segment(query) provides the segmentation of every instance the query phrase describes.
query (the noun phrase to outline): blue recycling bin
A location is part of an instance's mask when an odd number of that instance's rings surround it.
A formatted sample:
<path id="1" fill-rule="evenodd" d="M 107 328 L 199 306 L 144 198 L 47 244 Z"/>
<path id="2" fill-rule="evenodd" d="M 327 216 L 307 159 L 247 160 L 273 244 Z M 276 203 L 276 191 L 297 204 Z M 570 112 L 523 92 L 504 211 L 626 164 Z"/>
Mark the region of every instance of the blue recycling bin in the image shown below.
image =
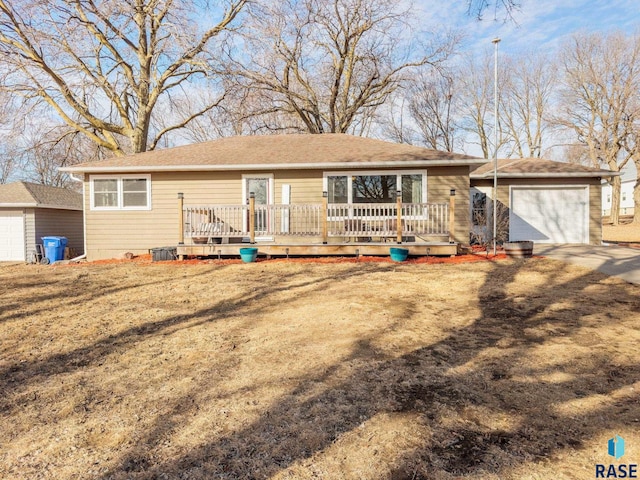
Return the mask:
<path id="1" fill-rule="evenodd" d="M 52 236 L 42 237 L 42 240 L 46 258 L 52 263 L 56 261 L 60 261 L 64 259 L 64 251 L 68 241 L 66 237 Z"/>

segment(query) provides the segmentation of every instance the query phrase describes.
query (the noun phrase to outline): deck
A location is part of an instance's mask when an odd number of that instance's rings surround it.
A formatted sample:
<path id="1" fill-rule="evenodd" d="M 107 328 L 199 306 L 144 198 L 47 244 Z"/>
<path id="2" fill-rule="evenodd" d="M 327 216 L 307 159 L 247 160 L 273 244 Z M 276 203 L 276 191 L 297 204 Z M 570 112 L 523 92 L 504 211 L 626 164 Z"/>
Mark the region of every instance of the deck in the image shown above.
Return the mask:
<path id="1" fill-rule="evenodd" d="M 453 239 L 455 196 L 451 196 L 450 204 L 403 203 L 399 197 L 397 203 L 351 204 L 328 204 L 325 196 L 320 204 L 284 204 L 257 205 L 252 195 L 247 205 L 207 205 L 185 206 L 180 196 L 180 232 L 177 253 L 180 258 L 187 256 L 237 256 L 241 247 L 258 247 L 258 254 L 264 256 L 334 256 L 389 255 L 389 248 L 399 246 L 408 249 L 411 256 L 449 256 L 458 254 L 458 245 Z"/>
<path id="2" fill-rule="evenodd" d="M 441 242 L 415 243 L 404 243 L 400 244 L 385 242 L 342 242 L 344 243 L 320 244 L 226 244 L 178 245 L 177 253 L 180 258 L 187 256 L 215 257 L 238 256 L 240 248 L 249 247 L 257 247 L 259 256 L 366 256 L 388 256 L 392 247 L 401 247 L 409 250 L 409 256 L 453 256 L 457 254 L 459 247 L 457 243 Z"/>

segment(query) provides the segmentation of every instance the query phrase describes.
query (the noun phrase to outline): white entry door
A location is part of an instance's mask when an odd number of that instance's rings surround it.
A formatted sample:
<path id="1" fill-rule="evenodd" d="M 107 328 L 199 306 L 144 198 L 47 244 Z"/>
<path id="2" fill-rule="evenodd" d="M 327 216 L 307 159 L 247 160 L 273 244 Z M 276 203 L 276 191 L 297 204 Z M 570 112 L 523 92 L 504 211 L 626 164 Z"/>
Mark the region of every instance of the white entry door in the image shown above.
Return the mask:
<path id="1" fill-rule="evenodd" d="M 580 244 L 589 242 L 589 191 L 588 186 L 526 187 L 515 186 L 511 188 L 509 237 L 511 241 L 530 240 L 539 243 L 575 243 Z"/>
<path id="2" fill-rule="evenodd" d="M 5 213 L 0 213 L 0 261 L 25 261 L 25 237 L 23 216 L 21 212 L 13 213 Z"/>

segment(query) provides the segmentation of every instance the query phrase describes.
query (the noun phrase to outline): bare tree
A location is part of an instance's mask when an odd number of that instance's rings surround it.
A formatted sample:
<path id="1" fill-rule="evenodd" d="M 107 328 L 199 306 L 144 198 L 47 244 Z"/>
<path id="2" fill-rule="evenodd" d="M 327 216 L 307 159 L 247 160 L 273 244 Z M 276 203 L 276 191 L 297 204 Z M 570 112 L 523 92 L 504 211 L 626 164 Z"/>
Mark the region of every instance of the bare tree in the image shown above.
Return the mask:
<path id="1" fill-rule="evenodd" d="M 8 182 L 18 165 L 18 159 L 16 153 L 16 139 L 17 133 L 21 128 L 21 123 L 14 113 L 14 106 L 9 96 L 0 92 L 0 184 L 4 184 Z"/>
<path id="2" fill-rule="evenodd" d="M 16 156 L 15 151 L 11 144 L 3 140 L 0 146 L 0 184 L 4 184 L 7 183 L 16 169 L 18 163 Z"/>
<path id="3" fill-rule="evenodd" d="M 579 142 L 586 146 L 592 165 L 596 167 L 604 166 L 613 171 L 619 171 L 633 158 L 640 156 L 637 151 L 638 146 L 633 139 L 639 117 L 638 93 L 640 86 L 640 43 L 636 37 L 628 37 L 620 32 L 605 36 L 594 34 L 582 34 L 574 36 L 570 42 L 563 47 L 562 58 L 565 76 L 562 97 L 563 106 L 558 122 L 573 131 Z M 619 177 L 612 177 L 612 196 L 611 221 L 615 226 L 619 221 L 619 216 L 621 181 Z M 637 202 L 636 209 L 640 208 Z"/>
<path id="4" fill-rule="evenodd" d="M 589 152 L 587 147 L 583 144 L 577 143 L 570 143 L 562 146 L 562 155 L 563 159 L 569 163 L 588 166 L 594 166 L 589 156 Z"/>
<path id="5" fill-rule="evenodd" d="M 541 55 L 529 54 L 517 60 L 504 56 L 498 67 L 498 117 L 496 122 L 494 116 L 495 97 L 494 92 L 494 59 L 488 53 L 481 57 L 468 57 L 462 65 L 458 74 L 461 83 L 457 88 L 459 94 L 461 126 L 469 135 L 467 141 L 480 147 L 484 158 L 491 158 L 496 150 L 501 152 L 501 156 L 508 158 L 541 157 L 547 133 L 551 128 L 551 124 L 547 119 L 553 94 L 557 85 L 553 64 Z M 495 126 L 497 122 L 499 144 L 495 145 Z"/>
<path id="6" fill-rule="evenodd" d="M 515 156 L 521 158 L 537 158 L 542 157 L 544 141 L 551 126 L 548 117 L 553 94 L 557 85 L 556 67 L 547 55 L 537 54 L 528 54 L 515 60 L 507 57 L 504 61 L 504 67 L 505 77 L 501 83 L 501 98 L 500 113 L 501 123 L 504 128 L 505 140 L 510 150 L 505 156 L 511 157 Z"/>
<path id="7" fill-rule="evenodd" d="M 215 40 L 221 42 L 248 0 L 225 0 L 223 5 L 183 0 L 102 0 L 0 0 L 0 49 L 5 63 L 3 84 L 14 93 L 22 95 L 27 102 L 44 102 L 72 129 L 83 134 L 99 146 L 120 155 L 129 152 L 139 152 L 155 148 L 165 135 L 183 127 L 195 118 L 210 110 L 217 102 L 196 105 L 173 122 L 154 128 L 154 111 L 162 102 L 170 103 L 177 97 L 187 95 L 183 87 L 197 79 L 204 82 L 210 78 L 204 59 Z"/>
<path id="8" fill-rule="evenodd" d="M 404 40 L 409 19 L 407 11 L 400 10 L 394 0 L 284 0 L 253 7 L 251 27 L 244 40 L 248 56 L 234 60 L 230 73 L 240 87 L 258 93 L 263 99 L 252 114 L 259 116 L 279 114 L 271 117 L 276 123 L 265 123 L 265 128 L 274 130 L 291 129 L 313 133 L 343 132 L 364 132 L 369 127 L 376 109 L 385 102 L 404 80 L 407 72 L 418 67 L 437 64 L 447 58 L 456 44 L 456 39 L 451 36 L 420 48 L 421 53 L 416 56 Z"/>
<path id="9" fill-rule="evenodd" d="M 20 140 L 20 146 L 16 151 L 19 155 L 22 168 L 21 178 L 32 182 L 59 187 L 77 187 L 77 183 L 72 181 L 68 175 L 59 171 L 59 167 L 68 166 L 82 162 L 100 159 L 106 155 L 113 155 L 111 151 L 106 152 L 86 137 L 71 129 L 67 124 L 48 125 L 42 122 L 29 126 L 27 133 L 23 134 Z"/>
<path id="10" fill-rule="evenodd" d="M 461 66 L 459 75 L 461 82 L 459 88 L 461 92 L 460 103 L 461 128 L 466 134 L 467 143 L 476 145 L 481 149 L 483 157 L 487 159 L 492 157 L 495 149 L 494 140 L 494 81 L 493 60 L 488 53 L 481 57 L 467 57 Z M 502 129 L 502 124 L 498 121 L 498 148 L 506 142 Z M 498 78 L 505 78 L 502 71 Z"/>
<path id="11" fill-rule="evenodd" d="M 493 1 L 487 0 L 467 0 L 467 11 L 468 15 L 476 17 L 480 21 L 487 10 L 493 10 L 493 17 L 496 21 L 502 11 L 504 19 L 511 19 L 515 10 L 519 9 L 520 5 L 519 3 L 513 0 L 497 0 Z"/>
<path id="12" fill-rule="evenodd" d="M 462 140 L 459 136 L 458 114 L 459 104 L 458 80 L 454 76 L 456 71 L 445 69 L 438 69 L 431 72 L 423 72 L 393 97 L 386 107 L 382 117 L 379 121 L 384 137 L 396 142 L 418 145 L 423 145 L 433 149 L 448 151 L 453 151 L 455 147 L 462 144 Z"/>
<path id="13" fill-rule="evenodd" d="M 452 74 L 438 71 L 422 74 L 418 79 L 409 89 L 410 100 L 409 109 L 411 116 L 414 121 L 419 133 L 421 143 L 433 149 L 452 152 L 455 146 L 457 127 L 455 119 L 455 100 L 454 95 L 458 94 Z"/>
<path id="14" fill-rule="evenodd" d="M 414 145 L 419 143 L 416 130 L 413 125 L 413 122 L 406 106 L 410 102 L 402 93 L 390 97 L 390 98 L 379 116 L 382 117 L 377 121 L 380 125 L 383 138 L 393 142 Z"/>

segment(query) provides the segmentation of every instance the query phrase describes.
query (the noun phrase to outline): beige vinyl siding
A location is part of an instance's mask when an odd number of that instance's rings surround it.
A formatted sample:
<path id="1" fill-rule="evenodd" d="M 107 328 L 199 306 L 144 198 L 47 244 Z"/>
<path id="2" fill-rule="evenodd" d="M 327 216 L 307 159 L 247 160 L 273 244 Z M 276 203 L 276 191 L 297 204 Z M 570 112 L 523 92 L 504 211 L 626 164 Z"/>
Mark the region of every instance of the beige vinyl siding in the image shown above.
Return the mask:
<path id="1" fill-rule="evenodd" d="M 164 172 L 151 174 L 151 210 L 90 210 L 90 176 L 85 174 L 85 193 L 87 256 L 89 260 L 120 257 L 127 252 L 138 254 L 148 253 L 152 248 L 178 245 L 180 227 L 178 223 L 178 193 L 184 193 L 184 206 L 204 206 L 216 204 L 226 204 L 237 205 L 243 203 L 242 192 L 243 175 L 274 175 L 274 203 L 281 203 L 283 185 L 291 185 L 291 203 L 318 203 L 322 202 L 323 170 L 272 171 L 266 169 L 240 172 Z M 468 216 L 469 200 L 468 167 L 444 167 L 428 169 L 428 202 L 449 203 L 449 189 L 456 188 L 456 237 L 466 242 L 468 238 L 469 220 Z M 444 178 L 434 178 L 433 175 L 442 175 Z"/>
<path id="2" fill-rule="evenodd" d="M 282 197 L 282 185 L 291 185 L 291 204 L 318 203 L 322 202 L 323 182 L 323 171 L 297 170 L 290 171 L 273 171 L 275 184 L 275 203 L 281 203 Z"/>
<path id="3" fill-rule="evenodd" d="M 602 190 L 602 186 L 599 179 L 590 179 L 589 186 L 589 243 L 592 245 L 600 245 L 602 242 L 602 219 L 601 210 L 602 202 L 601 198 Z"/>
<path id="4" fill-rule="evenodd" d="M 68 241 L 67 245 L 75 254 L 80 255 L 84 252 L 83 215 L 83 211 L 43 208 L 35 209 L 35 238 L 37 243 L 42 243 L 41 237 L 46 236 L 59 236 L 66 237 Z"/>
<path id="5" fill-rule="evenodd" d="M 178 193 L 184 193 L 184 206 L 195 206 L 217 204 L 240 204 L 242 194 L 241 172 L 164 172 L 151 174 L 151 210 L 91 210 L 90 187 L 89 176 L 85 175 L 85 193 L 87 256 L 89 260 L 120 257 L 125 253 L 143 254 L 156 247 L 174 246 L 178 243 L 180 227 L 178 223 Z"/>
<path id="6" fill-rule="evenodd" d="M 455 231 L 451 233 L 455 241 L 465 244 L 469 244 L 470 222 L 470 217 L 469 212 L 470 206 L 469 169 L 467 165 L 460 167 L 432 167 L 427 170 L 427 187 L 428 203 L 449 203 L 451 189 L 455 189 Z"/>
<path id="7" fill-rule="evenodd" d="M 242 204 L 242 174 L 254 175 L 273 174 L 275 187 L 274 197 L 275 203 L 281 203 L 282 184 L 291 185 L 291 201 L 297 203 L 320 202 L 322 198 L 322 171 L 298 171 L 276 172 L 262 170 L 245 172 L 171 172 L 155 173 L 151 175 L 151 211 L 125 211 L 121 210 L 99 211 L 90 209 L 89 178 L 87 174 L 85 185 L 85 203 L 87 223 L 88 260 L 119 257 L 128 251 L 137 254 L 147 253 L 152 248 L 177 245 L 179 236 L 178 213 L 178 193 L 184 193 L 184 206 L 193 206 L 219 204 Z"/>
<path id="8" fill-rule="evenodd" d="M 497 200 L 505 205 L 509 206 L 510 198 L 510 186 L 545 186 L 568 185 L 589 185 L 589 243 L 593 245 L 600 245 L 602 241 L 601 193 L 601 186 L 600 179 L 596 178 L 546 178 L 544 179 L 498 179 L 498 196 Z M 473 180 L 473 186 L 481 186 L 492 187 L 492 180 Z"/>

